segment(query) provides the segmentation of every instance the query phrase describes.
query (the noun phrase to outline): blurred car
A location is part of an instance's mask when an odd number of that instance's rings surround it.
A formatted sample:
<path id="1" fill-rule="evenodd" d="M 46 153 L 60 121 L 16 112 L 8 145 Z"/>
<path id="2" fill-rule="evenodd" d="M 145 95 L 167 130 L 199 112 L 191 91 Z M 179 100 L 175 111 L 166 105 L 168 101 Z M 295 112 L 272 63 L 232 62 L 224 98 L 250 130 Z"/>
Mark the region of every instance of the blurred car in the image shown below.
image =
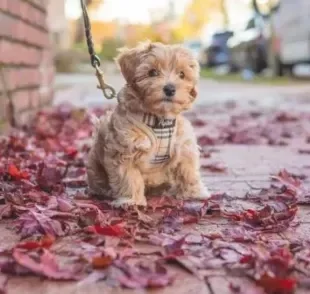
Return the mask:
<path id="1" fill-rule="evenodd" d="M 203 52 L 201 57 L 202 63 L 203 66 L 212 67 L 221 65 L 226 64 L 228 64 L 229 60 L 229 50 L 227 46 L 227 42 L 229 38 L 233 36 L 233 32 L 231 31 L 224 31 L 222 32 L 218 32 L 212 35 L 210 43 L 207 47 Z"/>
<path id="2" fill-rule="evenodd" d="M 259 14 L 255 14 L 248 21 L 244 29 L 240 31 L 235 33 L 227 42 L 230 54 L 230 66 L 232 69 L 241 70 L 246 69 L 256 73 L 259 73 L 265 69 L 268 65 L 267 56 L 267 42 L 263 34 L 265 24 L 263 19 Z"/>
<path id="3" fill-rule="evenodd" d="M 269 65 L 275 75 L 281 76 L 286 72 L 292 73 L 293 67 L 298 64 L 305 63 L 310 63 L 310 0 L 264 0 L 252 0 L 254 9 L 264 20 L 265 24 L 263 34 L 267 44 L 267 57 Z"/>

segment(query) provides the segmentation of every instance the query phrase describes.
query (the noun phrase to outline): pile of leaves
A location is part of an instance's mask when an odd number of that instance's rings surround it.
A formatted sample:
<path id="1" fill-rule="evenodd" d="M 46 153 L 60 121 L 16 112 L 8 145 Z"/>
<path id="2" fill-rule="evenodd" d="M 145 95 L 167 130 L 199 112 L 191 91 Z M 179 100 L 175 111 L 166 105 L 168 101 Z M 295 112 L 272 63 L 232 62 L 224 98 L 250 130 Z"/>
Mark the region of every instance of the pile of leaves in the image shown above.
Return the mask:
<path id="1" fill-rule="evenodd" d="M 222 104 L 215 106 L 202 107 L 197 111 L 187 114 L 196 128 L 199 138 L 199 142 L 201 146 L 206 146 L 224 144 L 270 145 L 275 146 L 283 146 L 288 145 L 297 140 L 301 143 L 309 144 L 310 140 L 309 130 L 310 128 L 310 112 L 299 112 L 268 109 L 259 109 L 255 107 L 248 109 L 241 105 L 231 102 L 230 103 Z M 310 147 L 300 150 L 301 153 L 310 154 Z"/>
<path id="2" fill-rule="evenodd" d="M 8 228 L 15 231 L 19 239 L 13 246 L 1 246 L 0 270 L 4 275 L 33 275 L 54 280 L 77 280 L 82 284 L 105 280 L 109 285 L 130 288 L 156 288 L 171 285 L 178 277 L 172 269 L 171 264 L 176 264 L 203 280 L 208 280 L 211 271 L 223 271 L 225 275 L 245 277 L 254 281 L 257 288 L 266 293 L 292 293 L 296 287 L 310 287 L 309 242 L 305 240 L 295 242 L 269 239 L 267 233 L 278 234 L 298 225 L 296 218 L 299 205 L 309 205 L 310 194 L 299 179 L 284 170 L 273 176 L 270 188 L 238 197 L 219 193 L 204 201 L 180 201 L 162 196 L 149 199 L 147 208 L 112 209 L 108 202 L 88 198 L 85 167 L 92 130 L 89 113 L 83 110 L 77 110 L 68 105 L 62 105 L 56 108 L 39 113 L 32 128 L 24 131 L 17 131 L 0 140 L 0 216 Z M 214 233 L 202 233 L 198 228 L 212 222 L 223 221 L 230 225 L 225 230 Z M 230 283 L 231 293 L 242 293 L 239 285 Z M 104 110 L 93 110 L 97 115 L 104 114 Z M 145 249 L 145 245 L 151 245 L 152 251 Z"/>

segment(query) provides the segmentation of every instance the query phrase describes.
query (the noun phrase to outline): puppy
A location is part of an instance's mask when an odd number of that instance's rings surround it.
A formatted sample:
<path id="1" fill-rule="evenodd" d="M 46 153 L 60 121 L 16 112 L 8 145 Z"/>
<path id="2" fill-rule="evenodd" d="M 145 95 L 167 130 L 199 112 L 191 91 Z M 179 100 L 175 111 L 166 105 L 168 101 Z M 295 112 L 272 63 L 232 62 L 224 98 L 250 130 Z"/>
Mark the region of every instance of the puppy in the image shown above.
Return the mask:
<path id="1" fill-rule="evenodd" d="M 189 51 L 178 45 L 164 45 L 160 43 L 142 43 L 135 48 L 122 50 L 116 60 L 127 83 L 118 94 L 118 104 L 114 111 L 102 117 L 95 123 L 96 127 L 87 165 L 88 182 L 90 193 L 104 197 L 114 197 L 113 205 L 147 205 L 146 196 L 161 193 L 182 199 L 205 198 L 209 196 L 209 192 L 203 185 L 200 175 L 199 150 L 193 128 L 188 120 L 180 114 L 191 107 L 197 95 L 196 85 L 199 77 L 199 65 Z"/>

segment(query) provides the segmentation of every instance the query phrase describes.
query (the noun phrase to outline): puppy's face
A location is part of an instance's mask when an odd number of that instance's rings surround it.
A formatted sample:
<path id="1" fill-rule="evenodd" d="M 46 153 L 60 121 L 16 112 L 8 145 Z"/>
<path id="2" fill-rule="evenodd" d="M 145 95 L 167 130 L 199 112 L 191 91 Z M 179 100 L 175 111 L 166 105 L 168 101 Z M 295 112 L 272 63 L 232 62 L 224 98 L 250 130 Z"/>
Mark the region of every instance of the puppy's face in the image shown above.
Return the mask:
<path id="1" fill-rule="evenodd" d="M 185 110 L 190 108 L 197 95 L 196 86 L 199 75 L 199 67 L 198 63 L 188 50 L 180 46 L 174 45 L 165 45 L 158 43 L 144 43 L 133 49 L 124 49 L 117 58 L 121 71 L 129 86 L 133 88 L 137 94 L 136 98 L 138 103 L 142 104 L 145 111 L 152 113 L 159 116 L 174 116 Z"/>

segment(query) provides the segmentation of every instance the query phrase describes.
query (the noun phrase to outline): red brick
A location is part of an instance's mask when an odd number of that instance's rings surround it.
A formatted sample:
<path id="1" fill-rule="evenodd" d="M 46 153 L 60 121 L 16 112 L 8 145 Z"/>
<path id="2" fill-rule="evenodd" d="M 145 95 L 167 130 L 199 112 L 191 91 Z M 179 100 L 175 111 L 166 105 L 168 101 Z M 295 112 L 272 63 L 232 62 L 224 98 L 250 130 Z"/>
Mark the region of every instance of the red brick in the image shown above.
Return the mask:
<path id="1" fill-rule="evenodd" d="M 34 112 L 30 110 L 26 110 L 28 111 L 24 111 L 15 116 L 16 123 L 18 127 L 21 127 L 27 125 L 31 121 L 34 116 Z"/>
<path id="2" fill-rule="evenodd" d="M 38 90 L 34 90 L 30 92 L 29 93 L 30 101 L 30 105 L 31 109 L 38 109 L 40 107 L 41 103 L 41 97 Z"/>
<path id="3" fill-rule="evenodd" d="M 12 90 L 22 88 L 27 88 L 35 86 L 39 86 L 40 80 L 40 74 L 37 69 L 33 68 L 19 68 L 17 69 L 15 68 L 10 70 L 10 89 Z"/>
<path id="4" fill-rule="evenodd" d="M 2 121 L 6 119 L 7 119 L 7 111 L 8 99 L 3 92 L 3 94 L 0 93 L 0 121 Z M 0 89 L 1 91 L 1 87 L 0 85 Z"/>
<path id="5" fill-rule="evenodd" d="M 30 105 L 31 107 L 29 96 L 29 91 L 25 90 L 27 91 L 18 91 L 13 93 L 12 97 L 14 109 L 15 114 L 19 114 L 22 111 L 29 109 Z"/>
<path id="6" fill-rule="evenodd" d="M 47 105 L 51 104 L 53 96 L 53 94 L 54 94 L 52 89 L 50 87 L 47 92 L 41 94 L 40 99 L 40 106 L 43 107 Z"/>
<path id="7" fill-rule="evenodd" d="M 7 11 L 8 4 L 9 0 L 1 0 L 0 3 L 0 10 Z"/>
<path id="8" fill-rule="evenodd" d="M 0 42 L 0 63 L 4 64 L 5 75 L 8 88 L 12 94 L 12 99 L 14 106 L 14 114 L 20 126 L 28 122 L 33 112 L 44 105 L 51 102 L 53 92 L 51 87 L 54 75 L 54 70 L 52 66 L 52 56 L 49 35 L 47 31 L 46 14 L 46 9 L 47 1 L 37 0 L 0 0 L 0 15 L 1 19 Z M 2 100 L 1 109 L 5 109 Z M 4 116 L 0 112 L 0 117 Z"/>
<path id="9" fill-rule="evenodd" d="M 35 66 L 40 64 L 42 56 L 41 52 L 42 51 L 35 48 L 24 46 L 24 45 L 8 41 L 9 40 L 0 40 L 0 62 L 7 64 L 13 64 L 22 65 Z"/>

